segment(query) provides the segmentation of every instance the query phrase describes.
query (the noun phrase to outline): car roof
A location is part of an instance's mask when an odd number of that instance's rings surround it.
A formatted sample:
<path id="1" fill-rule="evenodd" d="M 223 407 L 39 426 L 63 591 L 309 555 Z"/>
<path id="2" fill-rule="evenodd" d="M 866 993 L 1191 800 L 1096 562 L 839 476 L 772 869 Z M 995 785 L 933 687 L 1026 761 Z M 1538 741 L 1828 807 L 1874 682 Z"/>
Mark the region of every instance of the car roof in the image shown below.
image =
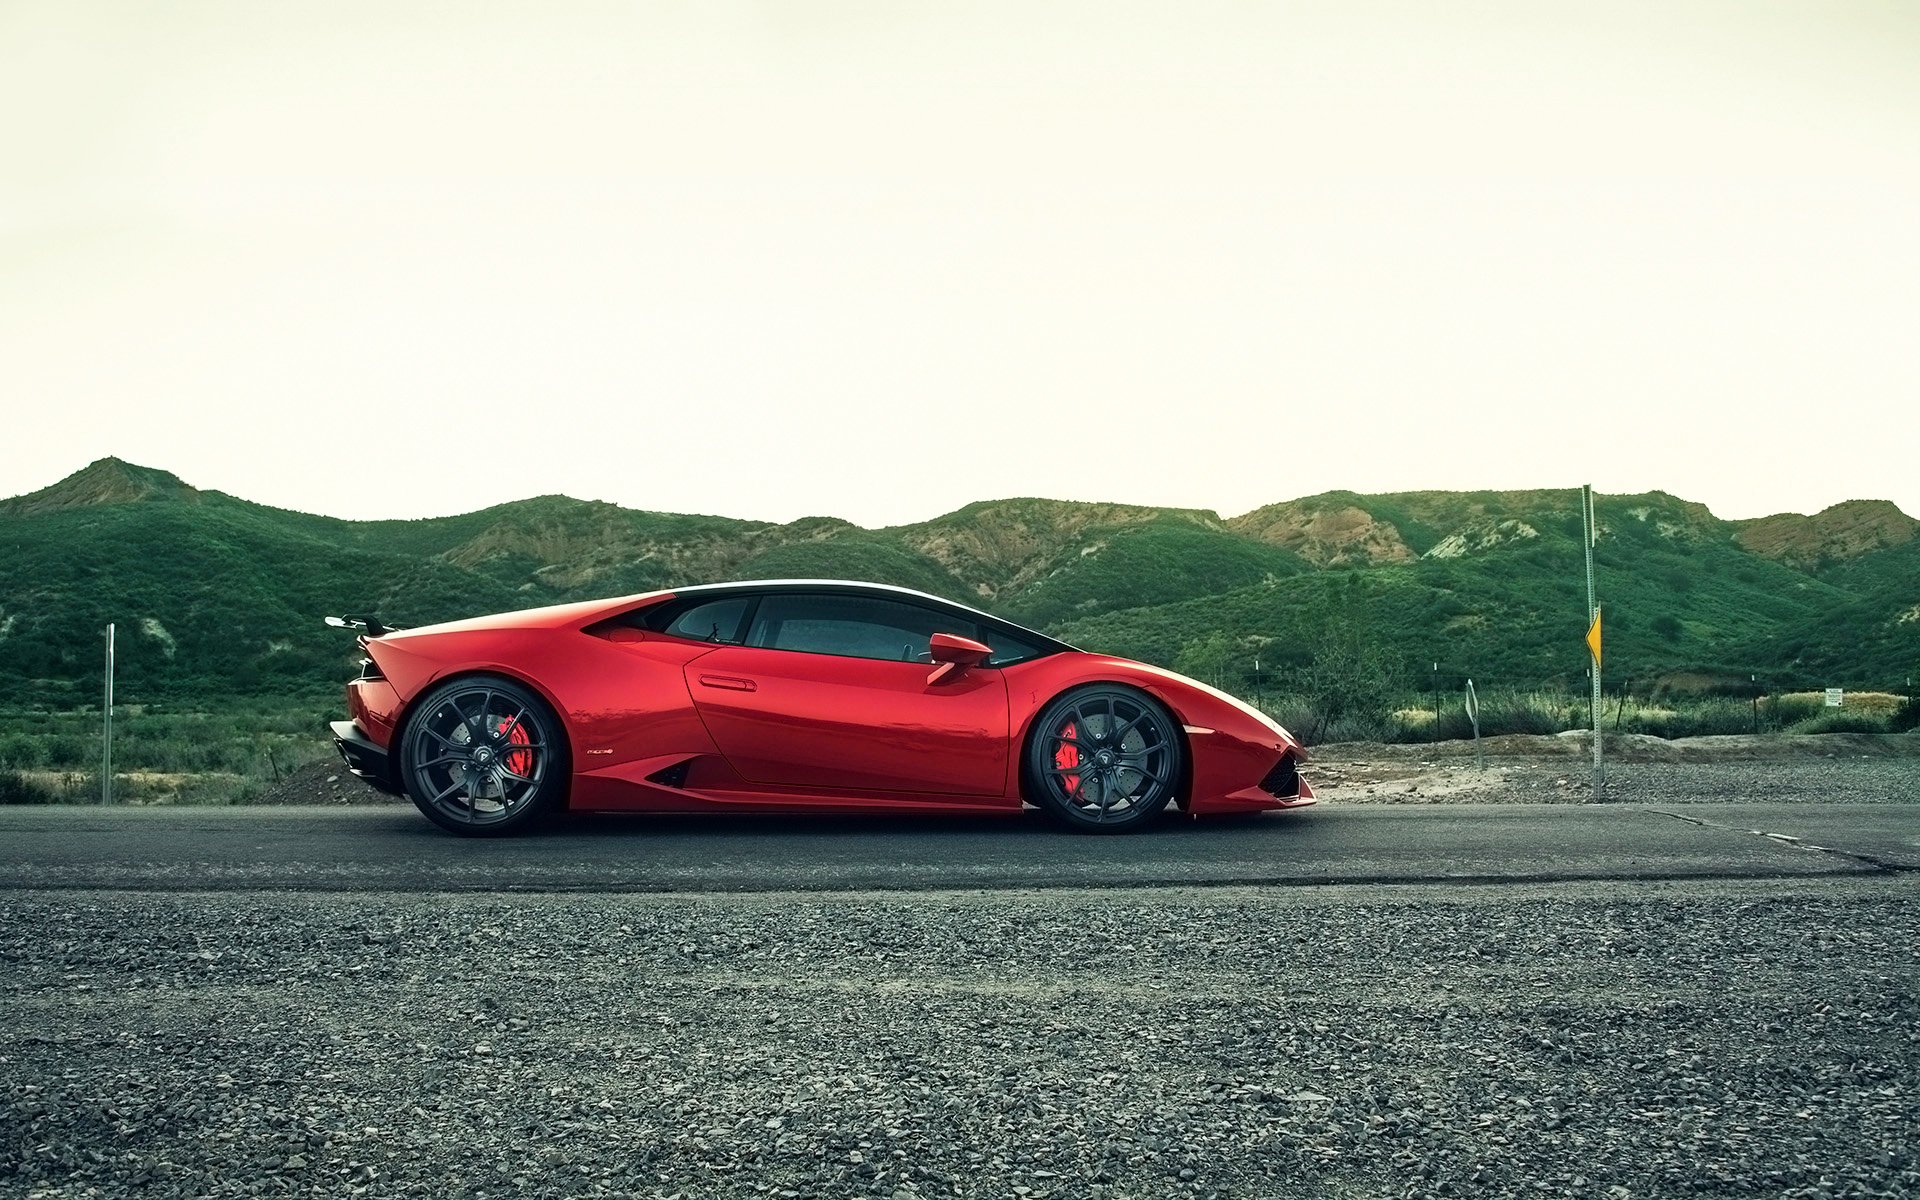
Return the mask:
<path id="1" fill-rule="evenodd" d="M 918 590 L 892 585 L 861 581 L 826 579 L 764 579 L 695 585 L 670 589 L 675 598 L 703 594 L 718 595 L 733 592 L 754 593 L 780 591 L 844 591 L 913 600 L 975 617 L 990 624 L 1029 635 L 1061 650 L 1070 650 L 1074 647 L 1030 628 L 950 599 Z"/>

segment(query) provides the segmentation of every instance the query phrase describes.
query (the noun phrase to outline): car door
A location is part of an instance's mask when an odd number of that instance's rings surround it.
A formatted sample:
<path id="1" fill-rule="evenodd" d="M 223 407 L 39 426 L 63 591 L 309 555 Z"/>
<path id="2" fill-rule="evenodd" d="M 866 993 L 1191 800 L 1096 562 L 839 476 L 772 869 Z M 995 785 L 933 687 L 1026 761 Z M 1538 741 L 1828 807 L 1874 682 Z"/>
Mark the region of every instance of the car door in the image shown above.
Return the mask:
<path id="1" fill-rule="evenodd" d="M 722 753 L 741 776 L 758 784 L 832 791 L 859 790 L 987 797 L 1006 793 L 1008 711 L 1003 674 L 993 667 L 971 667 L 930 683 L 929 638 L 936 631 L 978 637 L 976 622 L 905 601 L 859 593 L 779 592 L 761 596 L 742 645 L 722 645 L 684 668 L 696 708 Z"/>

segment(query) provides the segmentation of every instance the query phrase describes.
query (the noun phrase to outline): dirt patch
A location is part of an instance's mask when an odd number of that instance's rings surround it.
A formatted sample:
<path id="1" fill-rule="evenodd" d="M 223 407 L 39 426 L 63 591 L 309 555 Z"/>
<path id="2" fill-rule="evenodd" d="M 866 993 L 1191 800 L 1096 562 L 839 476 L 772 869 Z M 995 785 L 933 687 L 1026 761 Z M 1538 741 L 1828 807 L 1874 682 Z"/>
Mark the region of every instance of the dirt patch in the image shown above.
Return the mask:
<path id="1" fill-rule="evenodd" d="M 1843 734 L 1733 735 L 1666 740 L 1644 735 L 1609 735 L 1605 743 L 1610 799 L 1730 801 L 1767 798 L 1822 803 L 1843 801 L 1910 802 L 1920 798 L 1920 751 L 1920 735 Z M 1335 743 L 1311 748 L 1305 773 L 1321 799 L 1336 803 L 1583 803 L 1592 800 L 1590 735 L 1582 731 L 1558 735 L 1508 735 L 1483 739 L 1486 768 L 1477 767 L 1472 740 L 1419 744 Z"/>
<path id="2" fill-rule="evenodd" d="M 1643 734 L 1607 733 L 1604 745 L 1605 757 L 1614 762 L 1703 762 L 1764 759 L 1791 760 L 1825 757 L 1920 757 L 1920 731 L 1903 734 L 1747 734 L 1665 739 Z M 1309 748 L 1310 761 L 1317 766 L 1365 760 L 1371 762 L 1407 762 L 1472 759 L 1476 752 L 1472 739 L 1425 743 L 1331 743 Z M 1480 747 L 1487 758 L 1582 759 L 1591 757 L 1591 734 L 1583 730 L 1551 735 L 1505 735 L 1483 738 Z"/>
<path id="3" fill-rule="evenodd" d="M 324 805 L 403 804 L 406 800 L 381 792 L 349 773 L 338 760 L 317 762 L 297 770 L 250 799 L 248 803 L 260 805 Z"/>

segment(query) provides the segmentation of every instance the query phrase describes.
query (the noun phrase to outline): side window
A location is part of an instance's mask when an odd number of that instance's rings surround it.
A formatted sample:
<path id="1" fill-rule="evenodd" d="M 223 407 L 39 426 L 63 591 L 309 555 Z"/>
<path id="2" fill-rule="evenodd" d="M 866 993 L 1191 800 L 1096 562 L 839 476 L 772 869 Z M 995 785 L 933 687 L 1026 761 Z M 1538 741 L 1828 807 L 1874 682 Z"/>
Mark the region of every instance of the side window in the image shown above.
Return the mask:
<path id="1" fill-rule="evenodd" d="M 692 606 L 673 619 L 663 631 L 669 635 L 697 641 L 731 643 L 740 641 L 741 626 L 750 603 L 750 596 L 715 600 Z"/>
<path id="2" fill-rule="evenodd" d="M 1038 647 L 1014 636 L 991 628 L 979 640 L 990 647 L 993 652 L 986 662 L 989 666 L 1000 666 L 1025 661 L 1039 655 Z"/>
<path id="3" fill-rule="evenodd" d="M 862 595 L 774 594 L 763 597 L 747 642 L 752 646 L 863 658 L 920 662 L 929 661 L 928 644 L 932 633 L 943 632 L 976 639 L 980 634 L 976 622 L 912 605 Z"/>

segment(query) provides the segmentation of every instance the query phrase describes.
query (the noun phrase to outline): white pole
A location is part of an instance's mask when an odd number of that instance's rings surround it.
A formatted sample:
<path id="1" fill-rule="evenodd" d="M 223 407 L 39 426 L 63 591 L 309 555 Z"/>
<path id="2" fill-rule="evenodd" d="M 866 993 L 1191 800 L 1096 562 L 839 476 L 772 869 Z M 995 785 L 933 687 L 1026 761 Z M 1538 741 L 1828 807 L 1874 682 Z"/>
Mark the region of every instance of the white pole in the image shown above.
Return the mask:
<path id="1" fill-rule="evenodd" d="M 1590 653 L 1591 698 L 1593 742 L 1593 774 L 1592 779 L 1593 799 L 1596 803 L 1602 799 L 1605 776 L 1602 749 L 1602 710 L 1600 660 Z M 1583 524 L 1586 531 L 1585 543 L 1585 563 L 1588 629 L 1598 617 L 1594 557 L 1598 533 L 1592 485 L 1583 485 Z"/>
<path id="2" fill-rule="evenodd" d="M 109 623 L 106 630 L 105 682 L 104 689 L 102 767 L 102 804 L 112 803 L 112 759 L 111 748 L 114 699 L 114 676 L 115 624 Z"/>
<path id="3" fill-rule="evenodd" d="M 1472 680 L 1468 679 L 1466 685 L 1467 708 L 1473 731 L 1477 769 L 1484 770 L 1484 755 L 1482 750 L 1481 735 L 1478 719 L 1477 694 Z"/>

